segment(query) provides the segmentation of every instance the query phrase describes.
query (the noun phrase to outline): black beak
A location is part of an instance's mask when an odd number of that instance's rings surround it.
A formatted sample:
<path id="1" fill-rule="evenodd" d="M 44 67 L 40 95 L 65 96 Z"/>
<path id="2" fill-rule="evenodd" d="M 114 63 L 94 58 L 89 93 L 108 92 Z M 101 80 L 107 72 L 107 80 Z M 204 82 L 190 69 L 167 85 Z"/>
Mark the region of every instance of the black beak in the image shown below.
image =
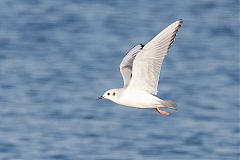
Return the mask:
<path id="1" fill-rule="evenodd" d="M 101 96 L 96 99 L 98 100 L 103 99 L 105 97 Z"/>

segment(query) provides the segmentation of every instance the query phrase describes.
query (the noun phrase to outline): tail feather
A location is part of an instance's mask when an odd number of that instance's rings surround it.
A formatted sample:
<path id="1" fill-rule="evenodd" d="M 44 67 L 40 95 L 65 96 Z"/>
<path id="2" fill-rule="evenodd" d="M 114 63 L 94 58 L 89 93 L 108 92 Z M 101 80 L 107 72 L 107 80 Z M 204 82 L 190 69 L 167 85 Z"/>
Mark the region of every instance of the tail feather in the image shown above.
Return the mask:
<path id="1" fill-rule="evenodd" d="M 161 102 L 164 106 L 164 107 L 175 110 L 177 110 L 177 106 L 173 101 L 169 100 L 164 100 Z"/>

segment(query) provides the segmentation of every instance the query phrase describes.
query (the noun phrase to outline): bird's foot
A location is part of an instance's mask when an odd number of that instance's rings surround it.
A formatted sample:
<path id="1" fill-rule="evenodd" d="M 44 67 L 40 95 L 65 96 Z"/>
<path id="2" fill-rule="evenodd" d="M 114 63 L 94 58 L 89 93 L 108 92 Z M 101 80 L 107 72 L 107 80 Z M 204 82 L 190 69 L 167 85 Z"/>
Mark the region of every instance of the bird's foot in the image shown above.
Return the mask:
<path id="1" fill-rule="evenodd" d="M 167 116 L 171 113 L 164 111 L 160 110 L 159 108 L 155 108 L 156 111 L 161 114 L 165 116 Z"/>

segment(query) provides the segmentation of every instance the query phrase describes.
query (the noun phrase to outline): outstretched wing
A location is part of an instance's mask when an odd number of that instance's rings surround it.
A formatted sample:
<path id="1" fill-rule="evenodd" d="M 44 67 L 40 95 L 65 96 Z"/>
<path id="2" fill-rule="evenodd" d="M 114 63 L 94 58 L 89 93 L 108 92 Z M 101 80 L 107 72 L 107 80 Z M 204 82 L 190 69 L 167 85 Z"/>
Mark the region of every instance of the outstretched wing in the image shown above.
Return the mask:
<path id="1" fill-rule="evenodd" d="M 137 45 L 128 52 L 127 54 L 123 59 L 120 65 L 120 71 L 122 75 L 124 82 L 124 87 L 125 89 L 128 85 L 131 79 L 132 73 L 132 65 L 135 58 L 137 54 L 141 51 L 144 46 L 145 45 L 140 44 L 138 45 Z"/>
<path id="2" fill-rule="evenodd" d="M 158 94 L 157 93 L 158 81 L 159 81 L 161 66 L 164 58 L 167 54 L 171 46 L 174 41 L 179 28 L 180 28 L 183 21 L 180 19 L 167 27 L 156 36 L 149 42 L 144 46 L 144 47 L 139 53 L 134 60 L 133 65 L 132 77 L 130 83 L 128 87 L 129 90 L 142 90 L 154 95 Z"/>

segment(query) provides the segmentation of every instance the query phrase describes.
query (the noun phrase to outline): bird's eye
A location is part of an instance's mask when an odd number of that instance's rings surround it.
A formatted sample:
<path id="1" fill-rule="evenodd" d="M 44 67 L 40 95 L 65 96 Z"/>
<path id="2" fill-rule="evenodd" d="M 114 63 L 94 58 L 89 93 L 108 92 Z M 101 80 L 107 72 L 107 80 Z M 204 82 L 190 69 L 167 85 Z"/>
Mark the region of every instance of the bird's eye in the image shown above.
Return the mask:
<path id="1" fill-rule="evenodd" d="M 113 92 L 113 96 L 117 95 L 115 94 L 117 93 Z"/>
<path id="2" fill-rule="evenodd" d="M 110 93 L 107 93 L 107 95 L 110 95 Z"/>

